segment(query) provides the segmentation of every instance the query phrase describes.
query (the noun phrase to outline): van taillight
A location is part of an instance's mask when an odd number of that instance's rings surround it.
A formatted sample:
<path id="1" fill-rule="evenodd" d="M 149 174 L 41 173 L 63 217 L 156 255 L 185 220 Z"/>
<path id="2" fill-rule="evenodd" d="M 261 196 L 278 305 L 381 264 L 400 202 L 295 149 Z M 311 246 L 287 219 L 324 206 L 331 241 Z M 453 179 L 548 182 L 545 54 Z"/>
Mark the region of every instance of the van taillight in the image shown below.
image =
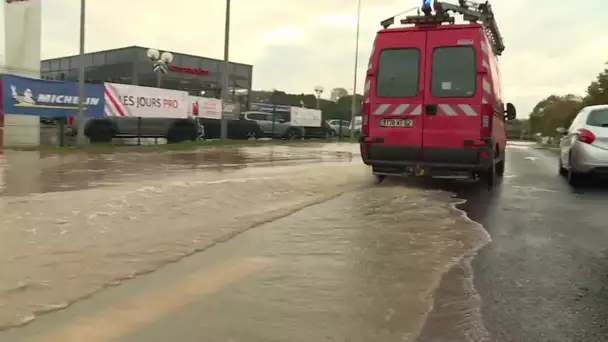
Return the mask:
<path id="1" fill-rule="evenodd" d="M 67 120 L 67 124 L 69 125 L 73 125 L 75 120 L 75 117 L 73 116 L 68 116 Z"/>
<path id="2" fill-rule="evenodd" d="M 361 109 L 362 113 L 362 136 L 364 137 L 368 137 L 369 135 L 370 128 L 369 123 L 370 107 L 370 103 L 368 102 L 364 102 Z"/>
<path id="3" fill-rule="evenodd" d="M 493 109 L 491 104 L 482 104 L 481 109 L 481 120 L 480 137 L 483 138 L 487 137 L 491 137 L 492 133 L 493 119 Z"/>

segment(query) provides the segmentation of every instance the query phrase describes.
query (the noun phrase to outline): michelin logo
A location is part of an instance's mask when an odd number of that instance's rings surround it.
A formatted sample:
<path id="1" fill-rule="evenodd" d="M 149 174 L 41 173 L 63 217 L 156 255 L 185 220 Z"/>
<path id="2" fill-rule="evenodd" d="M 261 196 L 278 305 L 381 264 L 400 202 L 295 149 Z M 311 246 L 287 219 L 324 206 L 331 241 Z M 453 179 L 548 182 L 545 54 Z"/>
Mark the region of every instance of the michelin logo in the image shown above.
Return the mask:
<path id="1" fill-rule="evenodd" d="M 32 90 L 28 88 L 20 95 L 17 91 L 17 87 L 11 84 L 11 91 L 13 99 L 16 101 L 17 105 L 35 107 L 41 107 L 73 105 L 79 105 L 79 96 L 74 96 L 66 95 L 46 94 L 40 93 L 35 100 Z M 87 97 L 85 101 L 85 105 L 94 106 L 100 104 L 100 99 L 95 97 Z"/>

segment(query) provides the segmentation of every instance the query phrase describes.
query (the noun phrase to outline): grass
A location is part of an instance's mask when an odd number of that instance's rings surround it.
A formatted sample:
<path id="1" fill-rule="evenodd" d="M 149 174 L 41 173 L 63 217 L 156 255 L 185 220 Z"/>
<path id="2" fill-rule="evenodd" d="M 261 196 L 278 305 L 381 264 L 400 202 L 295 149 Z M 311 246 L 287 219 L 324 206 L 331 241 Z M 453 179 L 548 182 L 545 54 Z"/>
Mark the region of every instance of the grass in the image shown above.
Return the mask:
<path id="1" fill-rule="evenodd" d="M 135 145 L 114 145 L 110 144 L 88 145 L 83 147 L 77 146 L 47 146 L 25 147 L 5 147 L 5 150 L 20 151 L 34 151 L 54 153 L 73 153 L 77 152 L 96 153 L 140 152 L 148 151 L 152 152 L 157 151 L 183 151 L 203 149 L 208 148 L 231 147 L 266 146 L 287 145 L 296 145 L 337 142 L 335 140 L 311 139 L 305 140 L 216 140 L 188 142 L 173 144 L 143 145 L 139 146 Z M 342 142 L 350 142 L 350 140 L 343 139 Z"/>

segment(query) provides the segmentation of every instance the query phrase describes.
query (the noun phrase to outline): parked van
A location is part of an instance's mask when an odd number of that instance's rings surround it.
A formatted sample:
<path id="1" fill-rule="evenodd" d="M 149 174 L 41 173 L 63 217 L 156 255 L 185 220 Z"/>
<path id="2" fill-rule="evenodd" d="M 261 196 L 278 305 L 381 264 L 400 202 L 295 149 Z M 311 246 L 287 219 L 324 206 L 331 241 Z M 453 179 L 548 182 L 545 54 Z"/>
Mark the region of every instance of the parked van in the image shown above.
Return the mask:
<path id="1" fill-rule="evenodd" d="M 491 185 L 504 173 L 506 140 L 505 119 L 515 119 L 515 107 L 509 102 L 504 109 L 497 56 L 505 49 L 489 3 L 470 6 L 470 1 L 455 5 L 436 1 L 434 5 L 435 15 L 431 14 L 430 1 L 425 1 L 422 16 L 411 16 L 401 21 L 404 27 L 388 28 L 394 21 L 394 17 L 382 22 L 384 28 L 377 33 L 367 71 L 362 109 L 363 119 L 360 145 L 363 162 L 371 166 L 378 182 L 390 175 L 442 176 L 463 174 L 484 179 Z M 471 23 L 455 24 L 455 19 L 448 15 L 449 10 L 461 14 Z"/>

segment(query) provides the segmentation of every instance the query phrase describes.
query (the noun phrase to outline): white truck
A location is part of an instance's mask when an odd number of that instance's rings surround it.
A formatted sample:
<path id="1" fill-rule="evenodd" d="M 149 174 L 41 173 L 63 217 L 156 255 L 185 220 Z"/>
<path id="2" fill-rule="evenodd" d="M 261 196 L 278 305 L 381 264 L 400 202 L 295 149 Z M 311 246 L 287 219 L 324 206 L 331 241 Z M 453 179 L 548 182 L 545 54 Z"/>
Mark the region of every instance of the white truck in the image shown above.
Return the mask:
<path id="1" fill-rule="evenodd" d="M 92 143 L 109 143 L 114 138 L 165 138 L 168 143 L 173 143 L 197 140 L 202 129 L 195 118 L 189 115 L 190 98 L 186 92 L 181 91 L 112 83 L 105 83 L 105 104 L 104 117 L 86 119 L 85 126 L 85 134 Z M 70 134 L 76 135 L 78 126 L 76 120 L 68 121 Z"/>

